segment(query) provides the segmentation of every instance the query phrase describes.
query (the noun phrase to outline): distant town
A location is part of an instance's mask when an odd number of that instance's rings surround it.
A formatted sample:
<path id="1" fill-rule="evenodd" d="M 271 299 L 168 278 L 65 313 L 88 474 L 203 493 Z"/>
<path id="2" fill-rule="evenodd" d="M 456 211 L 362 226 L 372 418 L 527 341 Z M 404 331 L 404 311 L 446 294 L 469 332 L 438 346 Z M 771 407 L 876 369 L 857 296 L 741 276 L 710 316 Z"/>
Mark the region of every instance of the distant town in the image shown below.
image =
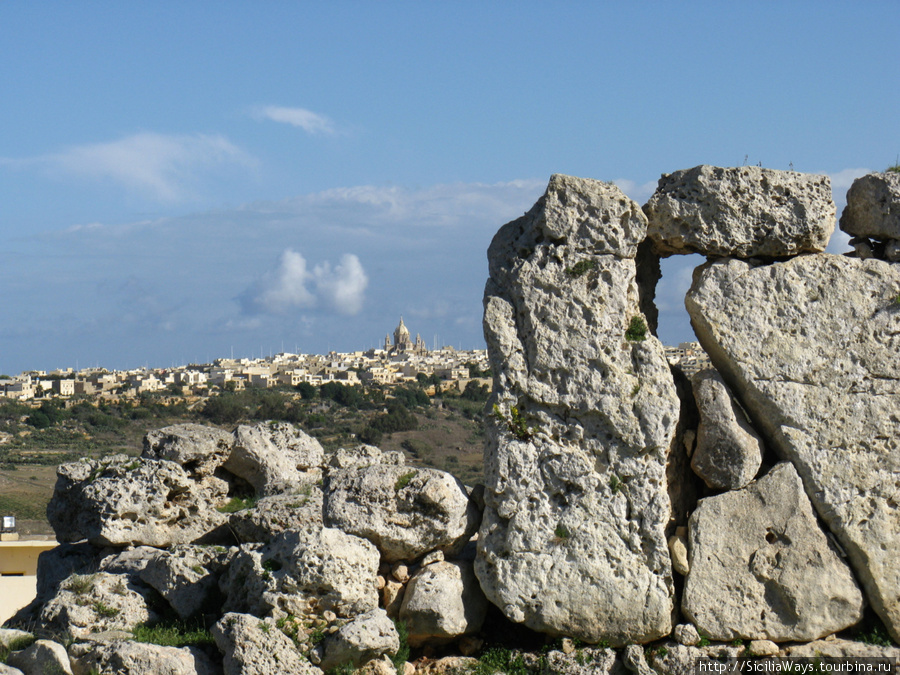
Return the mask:
<path id="1" fill-rule="evenodd" d="M 317 386 L 330 382 L 337 382 L 350 386 L 369 384 L 394 385 L 426 379 L 462 388 L 469 379 L 488 374 L 489 364 L 487 350 L 457 350 L 449 346 L 429 351 L 419 334 L 413 340 L 402 318 L 392 335 L 385 336 L 383 347 L 345 353 L 333 352 L 323 355 L 280 353 L 268 357 L 252 359 L 218 358 L 211 363 L 165 368 L 143 368 L 121 371 L 95 367 L 75 371 L 71 368 L 52 371 L 28 371 L 0 380 L 0 396 L 22 401 L 81 396 L 116 398 L 138 397 L 146 393 L 169 392 L 173 394 L 199 396 L 208 395 L 213 389 L 236 390 L 252 387 L 299 386 L 302 382 Z M 688 376 L 712 364 L 697 342 L 692 342 L 664 348 L 670 364 L 679 365 Z"/>

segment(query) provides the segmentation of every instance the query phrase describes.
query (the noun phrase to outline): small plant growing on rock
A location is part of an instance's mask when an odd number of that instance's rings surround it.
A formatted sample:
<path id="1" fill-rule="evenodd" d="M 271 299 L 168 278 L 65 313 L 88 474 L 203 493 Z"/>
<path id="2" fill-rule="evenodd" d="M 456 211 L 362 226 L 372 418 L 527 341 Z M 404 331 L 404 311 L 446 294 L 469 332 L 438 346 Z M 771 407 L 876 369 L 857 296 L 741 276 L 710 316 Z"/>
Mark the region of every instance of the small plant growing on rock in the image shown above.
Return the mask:
<path id="1" fill-rule="evenodd" d="M 505 416 L 498 405 L 494 403 L 493 410 L 493 416 L 497 421 L 506 426 L 507 430 L 517 439 L 523 441 L 527 441 L 531 439 L 537 431 L 533 428 L 529 429 L 524 418 L 516 406 L 510 407 L 510 417 Z"/>
<path id="2" fill-rule="evenodd" d="M 566 269 L 565 272 L 569 277 L 576 278 L 581 276 L 591 270 L 596 268 L 597 264 L 595 260 L 582 260 L 572 266 Z"/>
<path id="3" fill-rule="evenodd" d="M 282 563 L 275 559 L 272 558 L 265 560 L 262 564 L 263 569 L 270 572 L 278 571 L 282 569 Z"/>
<path id="4" fill-rule="evenodd" d="M 623 482 L 619 478 L 619 477 L 614 474 L 610 477 L 609 483 L 609 487 L 613 494 L 617 493 L 621 490 L 623 486 Z"/>
<path id="5" fill-rule="evenodd" d="M 644 341 L 647 337 L 647 325 L 643 318 L 639 314 L 632 317 L 624 337 L 629 341 L 634 342 Z"/>
<path id="6" fill-rule="evenodd" d="M 106 618 L 115 618 L 120 612 L 120 610 L 114 607 L 109 606 L 102 602 L 98 601 L 93 603 L 92 608 L 97 615 Z"/>
<path id="7" fill-rule="evenodd" d="M 559 523 L 554 530 L 554 543 L 560 544 L 566 542 L 570 538 L 571 534 L 565 526 Z"/>
<path id="8" fill-rule="evenodd" d="M 416 475 L 417 471 L 411 471 L 399 477 L 396 482 L 394 487 L 398 492 L 408 486 L 410 482 Z"/>
<path id="9" fill-rule="evenodd" d="M 73 575 L 66 581 L 65 590 L 69 590 L 77 595 L 82 595 L 88 593 L 93 590 L 96 579 L 96 575 Z"/>

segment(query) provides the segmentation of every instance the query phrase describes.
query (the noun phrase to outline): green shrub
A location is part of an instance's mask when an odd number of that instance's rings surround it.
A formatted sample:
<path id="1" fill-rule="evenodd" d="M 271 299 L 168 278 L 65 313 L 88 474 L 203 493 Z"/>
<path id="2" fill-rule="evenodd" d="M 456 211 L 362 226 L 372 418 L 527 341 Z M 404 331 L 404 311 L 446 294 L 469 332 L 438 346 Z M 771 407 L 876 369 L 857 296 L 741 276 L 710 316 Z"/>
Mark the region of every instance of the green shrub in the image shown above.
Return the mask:
<path id="1" fill-rule="evenodd" d="M 591 270 L 596 268 L 597 264 L 595 260 L 582 260 L 571 267 L 566 269 L 565 272 L 569 277 L 575 278 L 579 277 Z"/>
<path id="2" fill-rule="evenodd" d="M 637 342 L 645 340 L 647 336 L 647 325 L 643 318 L 639 314 L 632 317 L 626 332 L 625 336 L 628 341 Z"/>
<path id="3" fill-rule="evenodd" d="M 478 658 L 478 662 L 471 671 L 473 675 L 493 675 L 498 673 L 508 675 L 528 675 L 528 671 L 520 654 L 516 654 L 507 648 L 499 646 L 493 646 L 484 650 Z"/>

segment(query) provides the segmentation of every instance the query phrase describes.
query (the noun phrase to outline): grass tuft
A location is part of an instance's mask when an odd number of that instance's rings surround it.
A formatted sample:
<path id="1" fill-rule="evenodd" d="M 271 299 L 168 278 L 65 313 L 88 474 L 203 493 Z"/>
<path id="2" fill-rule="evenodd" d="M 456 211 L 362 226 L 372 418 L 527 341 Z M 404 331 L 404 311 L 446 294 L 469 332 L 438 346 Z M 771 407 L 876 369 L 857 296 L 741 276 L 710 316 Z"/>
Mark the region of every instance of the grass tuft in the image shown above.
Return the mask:
<path id="1" fill-rule="evenodd" d="M 173 622 L 162 622 L 151 625 L 142 623 L 131 630 L 135 641 L 140 642 L 175 647 L 211 645 L 215 643 L 211 633 L 206 629 L 199 626 L 192 626 L 180 621 Z"/>

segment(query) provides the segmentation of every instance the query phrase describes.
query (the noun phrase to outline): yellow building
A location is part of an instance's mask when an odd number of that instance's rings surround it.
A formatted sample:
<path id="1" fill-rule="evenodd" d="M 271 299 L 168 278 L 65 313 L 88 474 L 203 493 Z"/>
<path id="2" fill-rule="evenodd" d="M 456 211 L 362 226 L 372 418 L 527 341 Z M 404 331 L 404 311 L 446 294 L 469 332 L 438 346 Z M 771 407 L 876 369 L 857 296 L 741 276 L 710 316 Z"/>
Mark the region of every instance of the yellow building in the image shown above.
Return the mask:
<path id="1" fill-rule="evenodd" d="M 39 554 L 57 546 L 57 541 L 50 539 L 19 539 L 16 533 L 3 533 L 0 537 L 0 626 L 17 612 L 31 602 L 36 597 L 36 580 L 37 562 Z"/>

